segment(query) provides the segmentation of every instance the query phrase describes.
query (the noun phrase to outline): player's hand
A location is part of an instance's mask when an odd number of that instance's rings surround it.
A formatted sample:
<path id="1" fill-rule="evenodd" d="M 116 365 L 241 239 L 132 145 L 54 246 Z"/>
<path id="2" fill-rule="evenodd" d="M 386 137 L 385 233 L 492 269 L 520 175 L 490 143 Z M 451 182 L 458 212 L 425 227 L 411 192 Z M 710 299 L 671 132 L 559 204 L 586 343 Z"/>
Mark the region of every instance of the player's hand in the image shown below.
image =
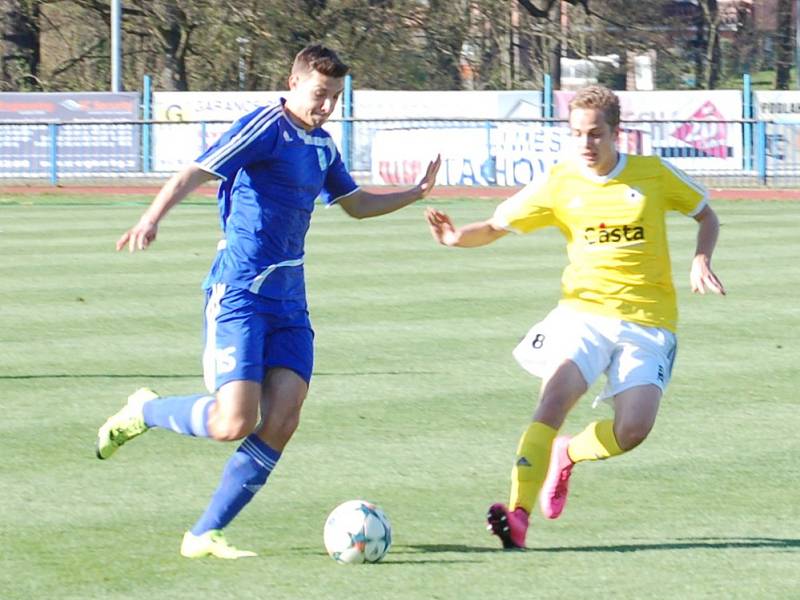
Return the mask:
<path id="1" fill-rule="evenodd" d="M 726 292 L 722 283 L 711 269 L 708 258 L 704 256 L 695 256 L 692 262 L 690 274 L 690 280 L 692 292 L 701 294 L 705 294 L 707 290 L 716 294 L 725 295 Z"/>
<path id="2" fill-rule="evenodd" d="M 428 195 L 435 185 L 437 174 L 441 164 L 441 155 L 437 155 L 436 159 L 430 162 L 423 177 L 417 186 L 421 199 Z"/>
<path id="3" fill-rule="evenodd" d="M 133 252 L 136 250 L 145 250 L 156 238 L 158 229 L 157 224 L 145 219 L 141 219 L 136 225 L 124 233 L 119 239 L 116 244 L 116 250 L 120 252 L 127 244 L 129 252 Z"/>
<path id="4" fill-rule="evenodd" d="M 444 212 L 431 208 L 427 208 L 425 212 L 426 219 L 429 225 L 432 236 L 438 243 L 448 246 L 453 246 L 457 244 L 458 238 L 455 228 L 449 216 Z"/>

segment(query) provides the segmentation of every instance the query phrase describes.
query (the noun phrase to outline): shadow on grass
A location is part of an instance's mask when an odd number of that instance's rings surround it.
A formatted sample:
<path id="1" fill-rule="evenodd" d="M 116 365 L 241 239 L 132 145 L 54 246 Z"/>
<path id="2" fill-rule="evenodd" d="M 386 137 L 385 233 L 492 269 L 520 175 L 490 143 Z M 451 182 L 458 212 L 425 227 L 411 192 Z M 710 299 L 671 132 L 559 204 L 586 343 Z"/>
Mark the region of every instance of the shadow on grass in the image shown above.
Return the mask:
<path id="1" fill-rule="evenodd" d="M 422 565 L 427 564 L 433 564 L 464 563 L 477 562 L 476 560 L 453 558 L 422 558 L 426 552 L 415 550 L 411 552 L 403 550 L 410 548 L 418 548 L 413 546 L 393 546 L 386 557 L 373 564 L 377 566 L 408 565 L 418 564 Z M 327 552 L 321 552 L 316 549 L 311 549 L 307 547 L 294 547 L 289 550 L 295 554 L 312 555 L 323 557 L 328 557 Z M 410 554 L 418 555 L 421 558 L 408 560 L 404 559 L 397 559 L 396 556 L 406 556 Z M 263 552 L 259 555 L 268 556 L 268 553 Z"/>
<path id="2" fill-rule="evenodd" d="M 349 372 L 314 372 L 313 377 L 354 377 L 363 376 L 386 375 L 437 375 L 442 373 L 442 371 L 401 370 L 371 371 Z"/>
<path id="3" fill-rule="evenodd" d="M 0 375 L 0 380 L 27 380 L 50 379 L 100 379 L 104 378 L 117 379 L 166 379 L 195 378 L 202 379 L 202 373 L 183 374 L 83 374 L 55 373 L 51 374 L 44 373 L 40 374 Z M 411 370 L 405 371 L 396 370 L 392 371 L 335 372 L 314 372 L 313 377 L 351 377 L 385 375 L 436 375 L 442 373 L 438 371 L 425 371 Z"/>
<path id="4" fill-rule="evenodd" d="M 755 537 L 751 538 L 744 537 L 727 538 L 702 537 L 698 538 L 679 538 L 673 541 L 653 543 L 642 543 L 572 546 L 530 547 L 521 551 L 542 553 L 581 552 L 592 553 L 597 552 L 620 553 L 651 551 L 688 550 L 699 549 L 719 550 L 734 549 L 756 549 L 760 548 L 790 551 L 800 551 L 800 539 L 786 538 Z M 447 544 L 421 544 L 413 545 L 399 546 L 394 550 L 398 553 L 475 553 L 498 552 L 501 548 Z"/>
<path id="5" fill-rule="evenodd" d="M 496 553 L 501 550 L 499 547 L 477 546 L 471 546 L 455 544 L 409 544 L 407 545 L 397 545 L 393 546 L 391 552 L 394 554 L 406 554 L 451 553 Z M 417 561 L 408 561 L 411 562 L 419 562 Z"/>
<path id="6" fill-rule="evenodd" d="M 116 379 L 166 379 L 195 378 L 202 379 L 202 374 L 198 373 L 188 374 L 144 374 L 140 373 L 136 374 L 62 374 L 36 374 L 14 375 L 0 375 L 0 380 L 27 380 L 50 379 L 101 379 L 105 378 Z"/>
<path id="7" fill-rule="evenodd" d="M 475 560 L 461 559 L 431 559 L 409 560 L 395 560 L 392 553 L 388 557 L 375 564 L 387 567 L 395 565 L 415 565 L 438 564 L 454 564 L 475 563 L 480 561 Z"/>

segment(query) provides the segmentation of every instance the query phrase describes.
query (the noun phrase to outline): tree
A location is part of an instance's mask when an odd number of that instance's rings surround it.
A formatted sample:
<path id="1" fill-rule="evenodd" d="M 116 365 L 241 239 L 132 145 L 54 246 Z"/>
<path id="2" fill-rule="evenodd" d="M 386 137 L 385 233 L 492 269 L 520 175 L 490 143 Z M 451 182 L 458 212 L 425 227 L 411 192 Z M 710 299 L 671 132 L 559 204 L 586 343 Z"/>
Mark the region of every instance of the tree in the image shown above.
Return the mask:
<path id="1" fill-rule="evenodd" d="M 775 88 L 779 90 L 788 90 L 790 85 L 790 76 L 793 59 L 794 39 L 794 27 L 792 15 L 792 0 L 778 0 L 777 4 L 776 17 L 777 24 L 776 31 L 775 66 Z"/>
<path id="2" fill-rule="evenodd" d="M 538 45 L 543 54 L 547 56 L 548 71 L 552 78 L 554 89 L 561 89 L 561 59 L 566 49 L 562 46 L 563 36 L 561 29 L 562 19 L 562 4 L 581 5 L 587 12 L 589 0 L 545 0 L 537 4 L 530 0 L 518 0 L 519 4 L 538 25 L 537 29 Z"/>
<path id="3" fill-rule="evenodd" d="M 701 10 L 697 25 L 698 33 L 696 72 L 696 87 L 700 89 L 714 89 L 718 83 L 721 70 L 720 31 L 722 16 L 720 12 L 717 0 L 697 0 Z"/>
<path id="4" fill-rule="evenodd" d="M 42 90 L 39 76 L 39 69 L 41 60 L 40 37 L 40 3 L 23 0 L 1 0 L 0 5 L 0 34 L 2 38 L 0 45 L 0 71 L 3 87 L 13 90 Z"/>
<path id="5" fill-rule="evenodd" d="M 321 42 L 336 48 L 351 66 L 356 85 L 361 88 L 394 89 L 496 89 L 541 88 L 545 74 L 550 74 L 557 89 L 562 57 L 586 59 L 596 55 L 617 54 L 619 66 L 601 68 L 601 82 L 624 87 L 627 56 L 657 50 L 659 84 L 681 88 L 692 71 L 697 87 L 717 87 L 722 66 L 732 69 L 761 66 L 761 44 L 753 26 L 725 47 L 719 41 L 729 15 L 720 16 L 720 0 L 696 0 L 692 3 L 667 0 L 393 0 L 123 0 L 123 88 L 139 89 L 144 74 L 154 75 L 157 89 L 168 90 L 273 90 L 286 88 L 287 69 L 297 51 L 309 42 Z M 0 0 L 0 90 L 109 90 L 110 78 L 110 0 Z M 782 0 L 775 63 L 779 87 L 787 86 L 792 44 L 790 0 Z"/>

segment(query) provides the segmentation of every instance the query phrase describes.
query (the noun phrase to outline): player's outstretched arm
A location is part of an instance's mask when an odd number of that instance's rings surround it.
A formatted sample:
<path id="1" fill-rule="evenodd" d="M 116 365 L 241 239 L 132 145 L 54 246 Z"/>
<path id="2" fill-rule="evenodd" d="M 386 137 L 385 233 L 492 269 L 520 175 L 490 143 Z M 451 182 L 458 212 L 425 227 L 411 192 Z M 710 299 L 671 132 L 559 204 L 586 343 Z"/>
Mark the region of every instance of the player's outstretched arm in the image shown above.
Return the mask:
<path id="1" fill-rule="evenodd" d="M 393 212 L 423 198 L 428 195 L 435 185 L 436 177 L 441 164 L 441 158 L 438 154 L 436 159 L 430 162 L 423 177 L 417 185 L 407 190 L 382 194 L 377 194 L 359 190 L 352 194 L 343 198 L 338 202 L 349 216 L 359 219 L 373 217 Z"/>
<path id="2" fill-rule="evenodd" d="M 156 239 L 158 223 L 169 210 L 183 199 L 200 185 L 215 178 L 213 174 L 203 170 L 195 164 L 190 164 L 172 177 L 161 189 L 151 204 L 137 223 L 120 237 L 116 244 L 117 252 L 127 246 L 130 252 L 137 250 L 144 250 Z"/>
<path id="3" fill-rule="evenodd" d="M 493 242 L 506 234 L 507 230 L 497 226 L 490 220 L 470 224 L 456 229 L 447 213 L 429 207 L 426 211 L 426 216 L 433 238 L 442 245 L 453 247 L 476 247 L 486 245 Z"/>
<path id="4" fill-rule="evenodd" d="M 690 276 L 691 288 L 693 292 L 703 294 L 708 290 L 717 294 L 725 295 L 726 291 L 722 283 L 711 269 L 711 259 L 717 240 L 719 232 L 719 221 L 716 214 L 710 206 L 705 206 L 694 218 L 699 224 L 696 251 L 691 265 Z"/>

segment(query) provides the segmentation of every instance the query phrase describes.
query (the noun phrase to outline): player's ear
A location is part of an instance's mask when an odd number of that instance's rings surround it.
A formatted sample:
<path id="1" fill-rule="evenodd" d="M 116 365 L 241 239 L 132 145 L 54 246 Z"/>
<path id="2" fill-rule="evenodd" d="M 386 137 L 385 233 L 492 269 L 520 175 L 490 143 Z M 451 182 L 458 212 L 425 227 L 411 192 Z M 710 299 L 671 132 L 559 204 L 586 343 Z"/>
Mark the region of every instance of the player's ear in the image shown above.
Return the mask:
<path id="1" fill-rule="evenodd" d="M 288 81 L 289 89 L 292 90 L 296 89 L 298 85 L 300 77 L 297 73 L 293 73 L 289 75 Z"/>

